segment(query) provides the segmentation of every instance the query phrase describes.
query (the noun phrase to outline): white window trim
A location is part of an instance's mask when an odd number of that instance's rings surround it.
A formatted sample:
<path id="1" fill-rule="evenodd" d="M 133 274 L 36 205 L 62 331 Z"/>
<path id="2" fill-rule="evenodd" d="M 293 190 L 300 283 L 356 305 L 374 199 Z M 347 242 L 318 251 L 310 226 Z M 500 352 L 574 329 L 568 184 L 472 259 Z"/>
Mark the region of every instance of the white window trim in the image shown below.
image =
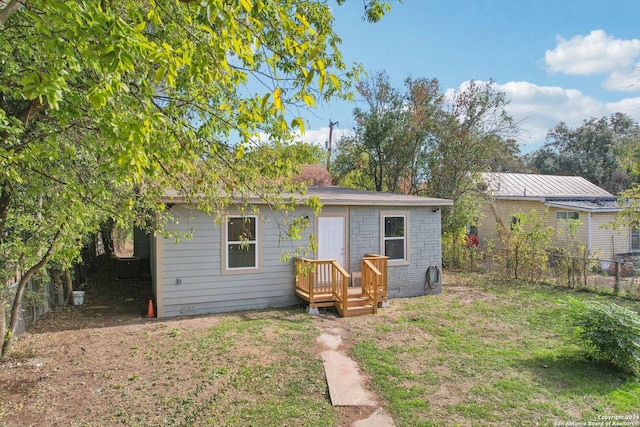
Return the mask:
<path id="1" fill-rule="evenodd" d="M 251 274 L 260 273 L 262 269 L 261 262 L 261 248 L 262 246 L 261 225 L 257 215 L 230 214 L 225 216 L 225 218 L 221 225 L 221 275 L 226 275 Z M 240 241 L 228 241 L 228 221 L 235 218 L 239 218 L 243 219 L 252 218 L 254 219 L 256 228 L 255 233 L 256 234 L 255 239 L 248 242 L 249 243 L 255 244 L 255 267 L 240 267 L 230 268 L 228 264 L 229 259 L 228 250 L 230 244 L 240 244 Z"/>
<path id="2" fill-rule="evenodd" d="M 640 252 L 640 248 L 633 248 L 633 238 L 634 232 L 640 235 L 640 225 L 633 226 L 633 224 L 630 228 L 629 233 L 629 246 L 630 252 L 635 253 L 636 253 Z"/>
<path id="3" fill-rule="evenodd" d="M 556 220 L 559 221 L 568 221 L 573 219 L 575 218 L 569 218 L 570 214 L 574 214 L 578 217 L 577 220 L 580 220 L 580 213 L 576 211 L 556 211 Z M 559 214 L 565 214 L 565 217 L 567 218 L 558 218 Z"/>
<path id="4" fill-rule="evenodd" d="M 404 217 L 405 232 L 404 241 L 404 251 L 405 259 L 401 260 L 388 260 L 388 265 L 391 266 L 410 265 L 411 261 L 410 250 L 411 246 L 410 231 L 410 211 L 380 211 L 380 255 L 385 255 L 385 232 L 385 219 L 388 217 Z"/>

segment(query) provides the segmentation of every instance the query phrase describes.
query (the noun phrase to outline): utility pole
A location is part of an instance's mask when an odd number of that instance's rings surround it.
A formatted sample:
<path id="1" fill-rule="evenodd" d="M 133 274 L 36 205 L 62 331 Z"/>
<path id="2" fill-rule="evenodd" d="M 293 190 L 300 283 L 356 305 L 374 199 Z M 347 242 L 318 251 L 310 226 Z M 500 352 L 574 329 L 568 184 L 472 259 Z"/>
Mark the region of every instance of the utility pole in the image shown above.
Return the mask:
<path id="1" fill-rule="evenodd" d="M 334 126 L 338 124 L 338 122 L 332 122 L 330 119 L 329 124 L 329 137 L 327 147 L 328 152 L 327 157 L 327 170 L 330 171 L 331 156 L 332 144 L 332 140 L 333 130 Z"/>

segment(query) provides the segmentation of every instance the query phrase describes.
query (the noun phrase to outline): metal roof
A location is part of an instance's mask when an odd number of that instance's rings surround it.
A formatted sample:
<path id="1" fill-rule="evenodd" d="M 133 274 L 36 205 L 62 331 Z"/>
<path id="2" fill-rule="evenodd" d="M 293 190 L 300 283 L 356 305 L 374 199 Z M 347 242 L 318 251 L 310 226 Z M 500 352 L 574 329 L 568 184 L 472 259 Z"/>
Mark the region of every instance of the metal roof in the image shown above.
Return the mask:
<path id="1" fill-rule="evenodd" d="M 577 176 L 560 176 L 529 174 L 508 173 L 483 173 L 482 178 L 488 187 L 489 193 L 498 198 L 541 198 L 586 199 L 603 198 L 615 200 L 615 196 L 585 179 Z"/>
<path id="2" fill-rule="evenodd" d="M 568 200 L 566 201 L 547 201 L 545 205 L 561 209 L 580 211 L 597 212 L 618 212 L 624 208 L 615 201 L 603 200 L 584 200 L 578 201 Z"/>

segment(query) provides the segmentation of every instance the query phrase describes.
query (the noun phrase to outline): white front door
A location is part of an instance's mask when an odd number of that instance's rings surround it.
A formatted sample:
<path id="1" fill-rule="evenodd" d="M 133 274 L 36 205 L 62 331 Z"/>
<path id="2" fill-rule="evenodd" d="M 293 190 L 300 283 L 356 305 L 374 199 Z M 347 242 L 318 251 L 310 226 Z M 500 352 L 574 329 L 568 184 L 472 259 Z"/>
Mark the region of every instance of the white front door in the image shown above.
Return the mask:
<path id="1" fill-rule="evenodd" d="M 335 259 L 341 266 L 345 266 L 345 217 L 318 217 L 318 259 Z"/>

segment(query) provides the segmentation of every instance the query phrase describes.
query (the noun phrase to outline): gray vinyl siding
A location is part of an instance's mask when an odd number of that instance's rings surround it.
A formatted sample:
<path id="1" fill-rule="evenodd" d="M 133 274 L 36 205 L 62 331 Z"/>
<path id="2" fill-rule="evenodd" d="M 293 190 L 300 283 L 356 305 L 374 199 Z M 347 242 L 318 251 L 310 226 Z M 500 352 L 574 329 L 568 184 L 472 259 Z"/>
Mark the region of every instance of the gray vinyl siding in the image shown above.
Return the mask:
<path id="1" fill-rule="evenodd" d="M 389 265 L 388 272 L 388 287 L 389 297 L 407 297 L 433 293 L 425 288 L 426 272 L 429 266 L 436 266 L 441 270 L 442 253 L 441 248 L 441 221 L 440 210 L 433 212 L 432 208 L 398 208 L 391 206 L 387 207 L 351 207 L 349 217 L 350 229 L 349 233 L 350 247 L 350 272 L 359 272 L 361 259 L 367 253 L 382 254 L 380 230 L 381 212 L 386 211 L 405 211 L 409 213 L 409 235 L 408 249 L 410 257 L 410 265 Z"/>
<path id="2" fill-rule="evenodd" d="M 171 225 L 171 229 L 179 234 L 190 232 L 192 237 L 188 239 L 182 238 L 178 243 L 172 238 L 164 239 L 162 247 L 162 288 L 165 317 L 246 310 L 288 306 L 297 304 L 294 286 L 294 268 L 292 260 L 281 262 L 280 258 L 284 250 L 291 249 L 298 245 L 306 245 L 306 240 L 294 242 L 281 241 L 279 224 L 282 218 L 267 217 L 259 223 L 258 245 L 259 269 L 242 273 L 222 275 L 222 242 L 223 230 L 220 223 L 216 223 L 212 218 L 197 210 L 189 209 L 182 205 L 176 205 L 171 209 L 178 222 Z M 182 283 L 178 284 L 179 277 Z"/>

